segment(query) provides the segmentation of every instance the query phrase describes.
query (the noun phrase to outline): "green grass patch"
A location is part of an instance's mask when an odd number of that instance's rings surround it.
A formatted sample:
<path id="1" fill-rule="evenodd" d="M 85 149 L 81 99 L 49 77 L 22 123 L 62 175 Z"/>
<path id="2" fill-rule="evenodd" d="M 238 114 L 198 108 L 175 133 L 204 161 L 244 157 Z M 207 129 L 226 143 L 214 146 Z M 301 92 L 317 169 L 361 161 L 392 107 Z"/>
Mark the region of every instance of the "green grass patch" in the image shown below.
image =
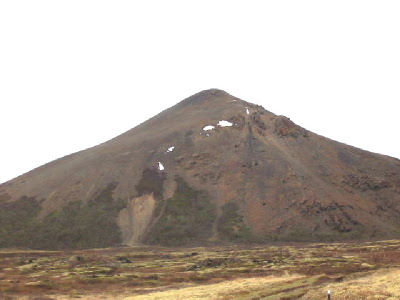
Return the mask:
<path id="1" fill-rule="evenodd" d="M 40 203 L 33 198 L 23 197 L 17 201 L 10 203 L 2 203 L 0 206 L 0 247 L 27 247 L 33 249 L 46 249 L 50 250 L 94 248 L 111 246 L 122 242 L 121 233 L 116 221 L 119 211 L 126 206 L 125 201 L 121 200 L 115 201 L 111 195 L 117 184 L 111 183 L 104 189 L 100 191 L 87 203 L 80 201 L 69 202 L 66 206 L 59 210 L 51 213 L 42 220 L 38 218 L 41 208 Z"/>
<path id="2" fill-rule="evenodd" d="M 251 231 L 249 227 L 247 227 L 244 221 L 244 217 L 239 214 L 239 208 L 237 204 L 233 202 L 227 202 L 222 208 L 222 213 L 217 225 L 218 231 L 222 240 L 237 241 L 237 242 L 254 241 L 255 238 Z"/>
<path id="3" fill-rule="evenodd" d="M 184 179 L 176 177 L 177 188 L 172 198 L 169 198 L 165 204 L 160 201 L 159 205 L 163 204 L 166 205 L 164 212 L 156 224 L 151 229 L 147 237 L 146 242 L 150 244 L 158 244 L 170 246 L 174 246 L 192 244 L 198 244 L 211 236 L 213 223 L 216 217 L 215 206 L 209 199 L 208 194 L 202 191 L 198 191 L 188 186 Z"/>

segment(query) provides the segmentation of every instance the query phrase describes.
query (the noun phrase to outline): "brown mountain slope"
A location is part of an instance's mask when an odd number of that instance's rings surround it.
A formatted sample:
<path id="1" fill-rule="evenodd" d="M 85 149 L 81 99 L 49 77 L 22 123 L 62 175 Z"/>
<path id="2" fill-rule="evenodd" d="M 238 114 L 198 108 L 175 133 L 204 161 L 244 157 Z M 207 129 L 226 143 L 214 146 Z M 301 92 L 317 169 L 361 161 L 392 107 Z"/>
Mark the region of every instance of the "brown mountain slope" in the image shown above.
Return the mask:
<path id="1" fill-rule="evenodd" d="M 101 145 L 64 157 L 38 168 L 0 186 L 0 226 L 4 229 L 0 234 L 0 247 L 23 246 L 38 248 L 74 248 L 106 246 L 117 243 L 132 245 L 144 243 L 171 245 L 202 244 L 212 241 L 240 242 L 274 240 L 317 240 L 400 236 L 400 160 L 368 152 L 336 142 L 312 133 L 296 125 L 286 117 L 274 115 L 261 107 L 238 99 L 220 90 L 207 90 L 192 96 L 127 132 Z"/>

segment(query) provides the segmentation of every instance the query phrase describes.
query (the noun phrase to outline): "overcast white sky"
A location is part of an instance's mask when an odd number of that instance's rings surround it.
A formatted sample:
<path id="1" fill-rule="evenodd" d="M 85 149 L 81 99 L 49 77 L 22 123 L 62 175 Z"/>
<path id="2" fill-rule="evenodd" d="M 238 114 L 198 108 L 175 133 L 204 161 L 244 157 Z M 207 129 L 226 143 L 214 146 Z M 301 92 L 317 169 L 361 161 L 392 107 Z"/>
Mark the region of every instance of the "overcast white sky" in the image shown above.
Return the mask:
<path id="1" fill-rule="evenodd" d="M 364 149 L 400 158 L 399 124 L 400 76 L 400 1 L 250 1 L 217 0 L 209 1 L 89 1 L 81 0 L 55 1 L 36 1 L 3 0 L 0 4 L 0 181 L 1 183 L 57 158 L 96 145 L 126 131 L 190 95 L 208 88 L 220 88 L 239 98 L 264 106 L 269 111 L 288 116 L 299 125 L 324 136 Z"/>

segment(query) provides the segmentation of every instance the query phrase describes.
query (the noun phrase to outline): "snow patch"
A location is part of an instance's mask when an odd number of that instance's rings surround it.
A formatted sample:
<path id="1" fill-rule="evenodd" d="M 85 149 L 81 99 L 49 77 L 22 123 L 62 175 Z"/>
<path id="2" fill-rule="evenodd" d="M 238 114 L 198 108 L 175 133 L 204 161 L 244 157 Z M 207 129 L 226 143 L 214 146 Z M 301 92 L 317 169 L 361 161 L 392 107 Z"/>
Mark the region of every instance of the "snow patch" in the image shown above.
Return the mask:
<path id="1" fill-rule="evenodd" d="M 211 125 L 208 125 L 204 127 L 203 130 L 206 131 L 213 130 L 215 127 Z"/>
<path id="2" fill-rule="evenodd" d="M 248 107 L 246 107 L 246 113 L 249 114 L 250 114 Z"/>
<path id="3" fill-rule="evenodd" d="M 217 125 L 221 127 L 228 127 L 233 125 L 232 123 L 225 120 L 221 120 L 223 121 L 219 121 Z"/>
<path id="4" fill-rule="evenodd" d="M 161 172 L 162 171 L 165 169 L 162 163 L 160 162 L 158 162 L 158 168 Z"/>
<path id="5" fill-rule="evenodd" d="M 175 148 L 176 147 L 172 146 L 168 148 L 167 153 L 170 152 L 172 152 Z"/>

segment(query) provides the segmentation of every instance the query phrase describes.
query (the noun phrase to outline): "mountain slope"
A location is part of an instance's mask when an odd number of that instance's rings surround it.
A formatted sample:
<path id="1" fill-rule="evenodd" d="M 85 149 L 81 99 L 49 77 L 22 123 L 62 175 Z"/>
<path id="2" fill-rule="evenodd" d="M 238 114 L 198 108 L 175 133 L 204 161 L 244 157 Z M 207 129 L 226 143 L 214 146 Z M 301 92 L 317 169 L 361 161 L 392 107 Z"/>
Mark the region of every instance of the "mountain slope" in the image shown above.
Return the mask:
<path id="1" fill-rule="evenodd" d="M 207 90 L 192 96 L 127 132 L 103 144 L 62 158 L 38 168 L 0 186 L 1 227 L 6 228 L 0 235 L 0 247 L 25 246 L 36 248 L 78 248 L 106 246 L 118 243 L 133 245 L 144 243 L 168 245 L 201 244 L 212 242 L 238 242 L 280 240 L 330 240 L 353 238 L 391 237 L 400 235 L 400 162 L 396 159 L 368 152 L 321 137 L 298 126 L 286 117 L 274 115 L 261 107 L 241 100 L 219 90 Z"/>

